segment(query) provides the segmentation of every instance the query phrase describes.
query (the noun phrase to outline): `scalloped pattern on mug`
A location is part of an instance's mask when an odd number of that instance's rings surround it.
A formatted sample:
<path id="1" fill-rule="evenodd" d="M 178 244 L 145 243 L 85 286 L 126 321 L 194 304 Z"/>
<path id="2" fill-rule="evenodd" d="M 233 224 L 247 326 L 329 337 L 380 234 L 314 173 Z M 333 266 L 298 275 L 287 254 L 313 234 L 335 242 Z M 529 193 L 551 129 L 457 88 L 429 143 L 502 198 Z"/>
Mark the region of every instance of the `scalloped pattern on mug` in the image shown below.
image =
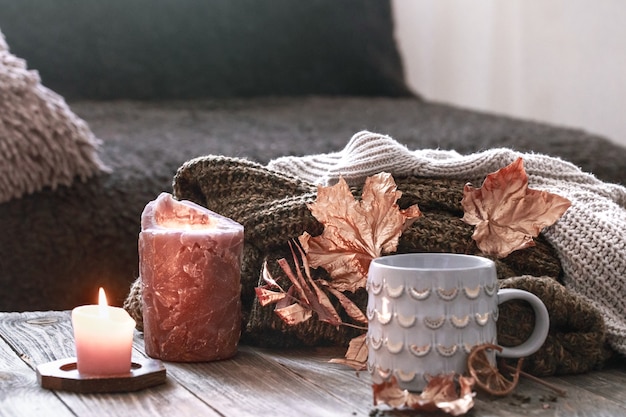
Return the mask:
<path id="1" fill-rule="evenodd" d="M 386 287 L 386 291 L 388 296 L 392 298 L 397 298 L 401 296 L 404 292 L 404 285 L 400 285 L 397 287 L 393 288 L 387 284 Z"/>
<path id="2" fill-rule="evenodd" d="M 395 371 L 395 375 L 398 379 L 400 381 L 404 383 L 408 383 L 414 380 L 417 374 L 416 372 L 407 372 L 401 369 L 399 369 Z"/>
<path id="3" fill-rule="evenodd" d="M 455 315 L 451 315 L 450 320 L 451 324 L 456 328 L 461 329 L 467 327 L 470 322 L 470 315 L 467 315 L 459 317 Z"/>
<path id="4" fill-rule="evenodd" d="M 470 354 L 472 350 L 475 345 L 475 344 L 466 343 L 462 343 L 462 348 L 465 354 Z"/>
<path id="5" fill-rule="evenodd" d="M 383 343 L 383 339 L 381 338 L 377 339 L 372 337 L 369 337 L 370 341 L 370 344 L 374 350 L 378 350 L 382 347 Z"/>
<path id="6" fill-rule="evenodd" d="M 455 355 L 457 353 L 459 346 L 455 344 L 448 346 L 446 346 L 439 344 L 436 347 L 436 351 L 442 356 L 447 357 L 451 357 Z"/>
<path id="7" fill-rule="evenodd" d="M 419 301 L 424 300 L 425 300 L 430 297 L 432 289 L 431 288 L 427 288 L 419 289 L 414 287 L 410 287 L 406 289 L 408 290 L 407 291 L 412 298 Z"/>
<path id="8" fill-rule="evenodd" d="M 424 325 L 430 329 L 434 330 L 438 329 L 443 326 L 444 323 L 445 325 L 446 317 L 444 316 L 436 317 L 432 317 L 428 316 L 423 318 Z"/>
<path id="9" fill-rule="evenodd" d="M 393 372 L 389 369 L 384 369 L 379 366 L 375 366 L 374 369 L 375 373 L 376 371 L 380 377 L 384 380 L 388 380 L 392 373 Z"/>
<path id="10" fill-rule="evenodd" d="M 413 344 L 409 345 L 409 351 L 414 355 L 418 357 L 423 357 L 429 354 L 432 348 L 432 344 L 420 345 Z"/>
<path id="11" fill-rule="evenodd" d="M 484 290 L 487 295 L 491 297 L 492 296 L 494 295 L 497 290 L 498 286 L 497 283 L 491 283 L 493 284 L 488 284 L 484 286 Z"/>
<path id="12" fill-rule="evenodd" d="M 381 293 L 383 287 L 383 283 L 381 282 L 368 282 L 368 283 L 373 294 L 378 295 Z"/>
<path id="13" fill-rule="evenodd" d="M 397 320 L 399 325 L 404 328 L 408 328 L 413 327 L 416 323 L 418 318 L 414 315 L 404 316 L 400 314 L 397 314 L 396 317 Z"/>
<path id="14" fill-rule="evenodd" d="M 390 323 L 394 315 L 390 312 L 382 312 L 376 311 L 376 318 L 380 323 L 384 325 Z"/>
<path id="15" fill-rule="evenodd" d="M 487 312 L 482 314 L 480 313 L 475 313 L 475 322 L 481 326 L 485 326 L 489 320 L 489 319 L 491 315 L 489 312 Z"/>
<path id="16" fill-rule="evenodd" d="M 392 340 L 387 340 L 386 345 L 387 345 L 387 349 L 390 353 L 395 354 L 396 354 L 402 351 L 404 347 L 404 343 L 402 341 L 396 342 L 390 341 Z"/>
<path id="17" fill-rule="evenodd" d="M 477 299 L 480 294 L 481 286 L 479 285 L 474 288 L 464 287 L 463 286 L 463 291 L 465 295 L 468 299 Z"/>
<path id="18" fill-rule="evenodd" d="M 460 290 L 456 287 L 448 289 L 440 288 L 439 287 L 436 291 L 437 295 L 442 299 L 446 301 L 450 301 L 454 300 L 457 296 Z"/>

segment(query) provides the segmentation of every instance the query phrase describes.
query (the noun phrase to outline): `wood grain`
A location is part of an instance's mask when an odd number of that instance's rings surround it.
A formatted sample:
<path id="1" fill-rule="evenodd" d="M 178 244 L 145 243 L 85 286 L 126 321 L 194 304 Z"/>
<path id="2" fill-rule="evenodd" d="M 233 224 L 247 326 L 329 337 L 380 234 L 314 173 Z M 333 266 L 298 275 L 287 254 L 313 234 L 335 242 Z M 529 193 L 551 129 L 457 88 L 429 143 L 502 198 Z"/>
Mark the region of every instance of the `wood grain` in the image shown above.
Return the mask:
<path id="1" fill-rule="evenodd" d="M 288 416 L 332 416 L 367 415 L 368 409 L 361 404 L 355 405 L 331 395 L 333 388 L 329 383 L 324 389 L 319 385 L 325 380 L 323 375 L 317 374 L 314 382 L 309 378 L 299 378 L 292 369 L 283 366 L 246 347 L 242 347 L 234 359 L 216 362 L 200 363 L 191 367 L 186 364 L 168 364 L 168 371 L 171 376 L 209 404 L 221 414 L 236 416 L 261 416 L 265 415 Z"/>
<path id="2" fill-rule="evenodd" d="M 355 407 L 363 409 L 365 405 L 369 406 L 373 405 L 373 398 L 370 378 L 367 372 L 358 372 L 344 365 L 329 363 L 330 359 L 343 357 L 346 349 L 338 348 L 318 348 L 316 349 L 294 350 L 259 350 L 266 358 L 270 358 L 290 370 L 299 378 L 311 381 L 321 389 L 325 389 L 329 395 L 350 403 Z"/>
<path id="3" fill-rule="evenodd" d="M 37 384 L 35 373 L 16 353 L 4 340 L 0 338 L 0 416 L 12 417 L 23 415 L 35 416 L 40 415 L 47 415 L 63 417 L 73 415 L 71 411 L 53 392 L 41 389 Z M 4 322 L 0 319 L 0 325 Z M 0 335 L 4 334 L 0 330 Z"/>
<path id="4" fill-rule="evenodd" d="M 413 416 L 418 414 L 373 405 L 369 374 L 328 362 L 331 358 L 343 356 L 344 351 L 340 348 L 273 350 L 240 345 L 238 355 L 229 360 L 201 363 L 179 363 L 165 362 L 167 377 L 165 384 L 130 393 L 86 394 L 44 389 L 36 382 L 35 369 L 39 364 L 75 356 L 69 312 L 38 312 L 34 313 L 0 313 L 0 416 L 87 416 L 131 416 L 136 417 L 160 415 L 237 417 L 242 416 Z M 523 378 L 513 394 L 503 398 L 493 398 L 479 392 L 472 417 L 545 416 L 577 416 L 620 417 L 626 415 L 626 366 L 614 367 L 603 371 L 573 376 L 546 378 L 550 382 L 567 389 L 568 397 L 559 397 L 541 385 Z M 145 359 L 142 333 L 135 333 L 133 361 Z"/>
<path id="5" fill-rule="evenodd" d="M 34 416 L 38 415 L 55 416 L 67 415 L 45 406 L 43 413 L 32 413 L 27 409 L 35 396 L 31 391 L 38 395 L 53 395 L 64 408 L 79 416 L 130 416 L 134 417 L 162 415 L 218 416 L 213 410 L 183 387 L 169 379 L 165 384 L 138 392 L 110 394 L 80 394 L 63 391 L 51 391 L 42 389 L 36 382 L 35 369 L 37 365 L 75 355 L 70 317 L 68 312 L 42 312 L 40 313 L 2 313 L 0 321 L 0 333 L 10 346 L 15 358 L 21 357 L 23 366 L 30 368 L 30 372 L 25 372 L 29 379 L 29 393 L 20 400 L 10 400 L 13 405 L 13 412 L 6 415 L 15 416 Z M 134 349 L 133 357 L 146 358 L 143 352 Z M 14 369 L 12 364 L 7 369 Z"/>

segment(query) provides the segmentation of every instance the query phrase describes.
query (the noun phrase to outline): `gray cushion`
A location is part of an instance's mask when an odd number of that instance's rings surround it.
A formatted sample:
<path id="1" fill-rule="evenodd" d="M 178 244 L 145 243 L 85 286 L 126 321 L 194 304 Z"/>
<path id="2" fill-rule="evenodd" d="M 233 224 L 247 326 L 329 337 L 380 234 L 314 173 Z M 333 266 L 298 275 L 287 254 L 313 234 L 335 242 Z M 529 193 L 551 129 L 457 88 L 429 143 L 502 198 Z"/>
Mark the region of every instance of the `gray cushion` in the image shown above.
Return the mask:
<path id="1" fill-rule="evenodd" d="M 67 98 L 133 99 L 323 94 L 340 95 L 408 95 L 398 52 L 395 45 L 390 3 L 382 0 L 265 0 L 80 0 L 0 0 L 0 24 L 14 53 L 26 59 L 30 67 L 38 69 L 45 85 Z"/>

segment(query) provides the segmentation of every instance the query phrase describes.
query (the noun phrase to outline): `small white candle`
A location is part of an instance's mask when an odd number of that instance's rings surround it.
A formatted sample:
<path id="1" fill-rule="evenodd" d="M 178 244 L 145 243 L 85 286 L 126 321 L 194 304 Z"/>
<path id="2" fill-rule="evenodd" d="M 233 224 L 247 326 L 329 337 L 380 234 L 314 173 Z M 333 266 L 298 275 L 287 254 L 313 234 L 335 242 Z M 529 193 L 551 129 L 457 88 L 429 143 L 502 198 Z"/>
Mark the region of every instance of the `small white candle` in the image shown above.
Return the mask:
<path id="1" fill-rule="evenodd" d="M 105 291 L 100 287 L 99 305 L 85 305 L 74 308 L 72 312 L 72 321 L 74 332 L 77 360 L 77 366 L 79 374 L 100 375 L 125 374 L 130 372 L 131 362 L 133 331 L 136 323 L 123 308 L 107 306 Z"/>

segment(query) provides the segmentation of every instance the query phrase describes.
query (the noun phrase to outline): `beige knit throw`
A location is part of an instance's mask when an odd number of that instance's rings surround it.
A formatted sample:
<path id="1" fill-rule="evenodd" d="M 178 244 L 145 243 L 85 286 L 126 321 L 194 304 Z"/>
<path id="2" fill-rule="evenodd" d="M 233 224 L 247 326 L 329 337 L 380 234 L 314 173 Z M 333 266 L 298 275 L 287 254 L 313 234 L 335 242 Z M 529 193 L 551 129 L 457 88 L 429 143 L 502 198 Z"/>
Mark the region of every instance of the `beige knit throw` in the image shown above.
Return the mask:
<path id="1" fill-rule="evenodd" d="M 395 175 L 469 180 L 478 187 L 486 175 L 511 163 L 522 156 L 531 188 L 546 190 L 568 198 L 573 205 L 556 224 L 544 230 L 544 236 L 557 251 L 564 271 L 564 285 L 571 291 L 589 300 L 601 312 L 607 327 L 607 340 L 611 347 L 622 354 L 626 354 L 626 187 L 605 183 L 584 172 L 572 164 L 556 158 L 538 154 L 521 153 L 508 149 L 494 149 L 463 156 L 453 151 L 431 150 L 411 151 L 388 136 L 364 131 L 355 135 L 341 152 L 299 157 L 291 156 L 281 157 L 270 162 L 267 168 L 317 184 L 333 184 L 341 176 L 351 185 L 359 184 L 368 176 L 384 171 Z"/>

